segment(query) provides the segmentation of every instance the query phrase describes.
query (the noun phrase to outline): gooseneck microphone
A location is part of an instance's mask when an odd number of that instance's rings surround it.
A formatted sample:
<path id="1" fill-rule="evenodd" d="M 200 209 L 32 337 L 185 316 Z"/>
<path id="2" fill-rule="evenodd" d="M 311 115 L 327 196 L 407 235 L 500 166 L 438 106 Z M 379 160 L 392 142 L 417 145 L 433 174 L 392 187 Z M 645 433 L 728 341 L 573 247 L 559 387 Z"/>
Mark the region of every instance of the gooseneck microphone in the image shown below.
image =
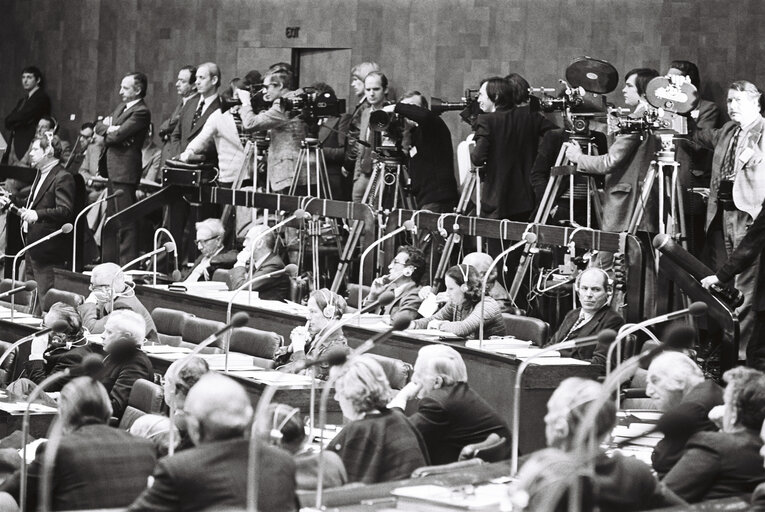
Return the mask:
<path id="1" fill-rule="evenodd" d="M 138 263 L 145 260 L 158 254 L 165 253 L 172 253 L 176 251 L 176 247 L 175 243 L 171 242 L 166 242 L 162 247 L 155 249 L 148 253 L 140 256 L 130 261 L 121 267 L 120 270 L 124 272 L 124 271 Z"/>
<path id="2" fill-rule="evenodd" d="M 154 240 L 153 249 L 155 252 L 158 248 L 159 238 L 159 234 L 165 234 L 170 240 L 173 245 L 177 248 L 178 246 L 175 239 L 170 231 L 163 227 L 159 227 L 154 234 Z M 171 275 L 171 279 L 175 282 L 180 280 L 181 275 L 180 274 L 178 262 L 178 250 L 173 251 L 174 259 L 174 269 Z M 152 284 L 156 287 L 157 265 L 157 255 L 155 254 L 152 258 L 152 267 L 153 271 Z"/>
<path id="3" fill-rule="evenodd" d="M 363 299 L 363 284 L 364 262 L 368 254 L 376 247 L 382 243 L 404 231 L 414 231 L 415 227 L 415 224 L 411 219 L 404 222 L 403 225 L 371 243 L 362 253 L 360 257 L 359 270 L 359 278 L 358 282 L 359 286 L 358 297 L 358 305 L 361 306 Z"/>
<path id="4" fill-rule="evenodd" d="M 124 194 L 124 190 L 117 190 L 112 194 L 97 200 L 91 204 L 82 209 L 75 218 L 73 232 L 72 268 L 72 272 L 76 272 L 77 237 L 77 232 L 78 224 L 82 216 L 95 207 L 109 200 L 120 197 Z"/>
<path id="5" fill-rule="evenodd" d="M 375 309 L 380 306 L 386 306 L 392 303 L 395 299 L 395 293 L 388 291 L 381 293 L 377 300 L 361 308 L 351 315 L 337 322 L 324 331 L 317 342 L 317 345 L 321 345 L 327 338 L 339 329 L 351 322 L 353 319 L 360 318 L 361 314 L 366 313 Z"/>
<path id="6" fill-rule="evenodd" d="M 10 296 L 14 295 L 23 291 L 27 291 L 29 292 L 34 291 L 37 287 L 37 282 L 33 280 L 27 280 L 23 285 L 13 288 L 2 293 L 0 293 L 0 300 Z"/>

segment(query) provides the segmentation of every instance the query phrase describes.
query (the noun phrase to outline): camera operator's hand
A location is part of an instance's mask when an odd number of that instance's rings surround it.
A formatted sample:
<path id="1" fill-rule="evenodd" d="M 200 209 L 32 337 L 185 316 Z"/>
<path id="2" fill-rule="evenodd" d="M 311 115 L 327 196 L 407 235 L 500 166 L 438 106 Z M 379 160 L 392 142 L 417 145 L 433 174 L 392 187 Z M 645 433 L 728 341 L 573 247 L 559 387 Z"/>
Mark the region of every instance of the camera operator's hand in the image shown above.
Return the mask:
<path id="1" fill-rule="evenodd" d="M 583 154 L 581 148 L 578 143 L 574 142 L 565 143 L 566 150 L 565 154 L 568 159 L 575 164 L 578 164 L 579 158 Z"/>
<path id="2" fill-rule="evenodd" d="M 709 290 L 711 286 L 718 285 L 720 284 L 720 280 L 718 279 L 716 275 L 711 275 L 702 279 L 700 282 L 703 288 Z"/>
<path id="3" fill-rule="evenodd" d="M 236 89 L 236 94 L 237 98 L 241 101 L 242 105 L 248 105 L 248 107 L 251 103 L 251 98 L 249 92 L 245 90 L 240 89 Z"/>

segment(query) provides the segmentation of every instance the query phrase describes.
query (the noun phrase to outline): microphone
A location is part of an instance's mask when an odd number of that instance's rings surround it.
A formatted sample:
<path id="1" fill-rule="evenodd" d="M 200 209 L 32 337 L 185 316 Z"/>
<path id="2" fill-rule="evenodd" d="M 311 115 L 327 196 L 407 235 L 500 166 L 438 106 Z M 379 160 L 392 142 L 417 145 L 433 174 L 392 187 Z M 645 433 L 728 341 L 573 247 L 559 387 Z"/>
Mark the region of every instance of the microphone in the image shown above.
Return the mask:
<path id="1" fill-rule="evenodd" d="M 20 506 L 20 510 L 26 510 L 28 470 L 26 460 L 26 454 L 29 432 L 30 406 L 51 384 L 64 378 L 71 377 L 88 376 L 95 379 L 103 368 L 103 360 L 99 355 L 91 353 L 86 355 L 78 365 L 51 374 L 35 387 L 29 395 L 23 417 L 22 428 L 22 460 L 20 478 Z M 51 438 L 46 446 L 45 455 L 43 463 L 43 476 L 50 478 L 55 457 L 61 436 Z M 50 510 L 44 503 L 49 494 L 46 490 L 50 489 L 50 480 L 48 480 L 48 487 L 45 486 L 43 478 L 42 493 L 43 502 L 41 506 L 41 510 Z M 61 420 L 57 419 L 57 424 Z"/>
<path id="2" fill-rule="evenodd" d="M 370 244 L 361 254 L 359 268 L 359 278 L 358 282 L 359 286 L 358 299 L 358 304 L 362 305 L 362 292 L 364 265 L 365 258 L 373 249 L 385 241 L 395 236 L 404 231 L 408 231 L 412 232 L 415 228 L 415 224 L 411 219 L 404 222 L 402 226 L 399 227 L 375 241 Z"/>
<path id="3" fill-rule="evenodd" d="M 31 249 L 44 243 L 54 238 L 63 234 L 67 234 L 71 232 L 73 228 L 72 223 L 66 223 L 59 229 L 32 243 L 27 245 L 17 252 L 12 261 L 12 283 L 16 283 L 16 269 L 19 256 L 20 257 Z M 11 294 L 11 316 L 10 321 L 13 322 L 15 309 L 15 297 Z"/>
<path id="4" fill-rule="evenodd" d="M 132 260 L 121 267 L 120 270 L 124 272 L 125 270 L 142 261 L 161 253 L 172 253 L 176 251 L 176 244 L 172 242 L 166 242 L 163 246 L 152 251 L 144 255 L 138 257 Z"/>
<path id="5" fill-rule="evenodd" d="M 216 341 L 224 334 L 231 329 L 245 326 L 249 321 L 249 315 L 244 312 L 238 312 L 230 318 L 226 325 L 216 332 L 207 337 L 207 338 L 198 344 L 194 349 L 186 358 L 196 355 L 202 350 Z"/>
<path id="6" fill-rule="evenodd" d="M 174 246 L 177 247 L 176 241 L 171 232 L 165 228 L 161 227 L 154 232 L 154 241 L 153 250 L 156 251 L 158 247 L 159 235 L 163 233 L 169 238 Z M 173 251 L 174 257 L 174 269 L 171 275 L 173 282 L 179 281 L 181 276 L 178 263 L 178 250 Z M 156 287 L 157 265 L 157 257 L 155 254 L 152 261 L 153 263 L 153 273 L 152 284 Z"/>
<path id="7" fill-rule="evenodd" d="M 80 218 L 90 210 L 104 202 L 114 198 L 120 197 L 124 194 L 124 190 L 117 190 L 112 194 L 97 200 L 91 204 L 82 209 L 75 218 L 74 225 L 72 260 L 72 272 L 76 272 L 76 267 L 77 239 L 77 228 Z"/>
<path id="8" fill-rule="evenodd" d="M 40 329 L 29 335 L 19 339 L 10 345 L 3 353 L 0 357 L 0 368 L 10 355 L 10 354 L 21 345 L 32 340 L 37 337 L 45 335 L 51 332 L 65 332 L 69 327 L 67 322 L 63 320 L 56 320 L 48 327 Z"/>
<path id="9" fill-rule="evenodd" d="M 34 291 L 37 287 L 37 282 L 33 280 L 29 280 L 22 285 L 2 293 L 0 293 L 0 299 L 2 299 L 20 292 L 23 291 L 30 291 L 28 292 Z"/>
<path id="10" fill-rule="evenodd" d="M 485 320 L 484 316 L 485 310 L 485 305 L 486 289 L 489 277 L 491 273 L 500 260 L 519 248 L 528 245 L 536 244 L 537 238 L 537 234 L 527 231 L 523 233 L 521 240 L 511 246 L 496 257 L 486 271 L 482 280 L 482 290 L 480 303 L 481 309 L 481 320 L 479 326 L 479 349 L 482 349 L 482 345 L 484 337 L 484 328 Z"/>
<path id="11" fill-rule="evenodd" d="M 638 355 L 639 357 L 637 363 L 640 368 L 647 370 L 651 363 L 657 356 L 666 351 L 680 351 L 691 348 L 696 338 L 696 330 L 689 326 L 678 326 L 668 332 L 664 342 L 648 351 Z"/>
<path id="12" fill-rule="evenodd" d="M 347 360 L 349 356 L 348 351 L 342 347 L 336 346 L 328 349 L 323 356 L 313 359 L 305 359 L 297 363 L 292 369 L 291 373 L 299 373 L 306 369 L 321 365 L 327 363 L 331 366 L 336 366 L 344 364 Z"/>
<path id="13" fill-rule="evenodd" d="M 538 352 L 532 355 L 521 362 L 516 373 L 514 388 L 513 405 L 513 423 L 511 432 L 512 442 L 511 465 L 511 475 L 515 475 L 518 469 L 520 425 L 520 401 L 521 381 L 523 374 L 528 366 L 536 359 L 552 351 L 569 349 L 602 344 L 611 344 L 616 338 L 617 332 L 611 329 L 605 329 L 594 335 L 563 341 L 543 348 Z"/>

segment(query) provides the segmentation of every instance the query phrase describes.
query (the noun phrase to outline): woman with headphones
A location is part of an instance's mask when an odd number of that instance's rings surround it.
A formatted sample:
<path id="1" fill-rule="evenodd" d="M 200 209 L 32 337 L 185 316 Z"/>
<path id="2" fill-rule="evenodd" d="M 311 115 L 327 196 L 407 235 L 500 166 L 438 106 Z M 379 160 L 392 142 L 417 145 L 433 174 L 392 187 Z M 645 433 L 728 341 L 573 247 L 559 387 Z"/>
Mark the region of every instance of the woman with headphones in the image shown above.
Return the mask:
<path id="1" fill-rule="evenodd" d="M 299 326 L 293 329 L 290 336 L 291 342 L 289 346 L 280 348 L 277 354 L 277 362 L 281 358 L 289 355 L 288 363 L 277 369 L 281 371 L 291 372 L 294 367 L 294 363 L 306 359 L 316 359 L 320 357 L 329 349 L 336 346 L 348 347 L 341 327 L 325 338 L 324 333 L 331 331 L 334 325 L 341 319 L 347 308 L 347 304 L 343 298 L 327 289 L 323 288 L 311 293 L 308 302 L 308 320 L 305 326 Z M 326 380 L 329 373 L 329 362 L 314 367 L 315 373 L 313 368 L 304 369 L 300 373 L 313 376 L 322 380 Z"/>
<path id="2" fill-rule="evenodd" d="M 505 336 L 506 332 L 500 305 L 490 295 L 484 298 L 483 318 L 481 314 L 481 279 L 477 270 L 469 265 L 462 264 L 451 267 L 445 276 L 446 293 L 448 297 L 447 303 L 438 311 L 430 317 L 417 320 L 412 324 L 412 328 L 417 329 L 430 328 L 452 333 L 463 338 L 472 339 L 478 339 L 480 324 L 484 322 L 484 337 Z"/>

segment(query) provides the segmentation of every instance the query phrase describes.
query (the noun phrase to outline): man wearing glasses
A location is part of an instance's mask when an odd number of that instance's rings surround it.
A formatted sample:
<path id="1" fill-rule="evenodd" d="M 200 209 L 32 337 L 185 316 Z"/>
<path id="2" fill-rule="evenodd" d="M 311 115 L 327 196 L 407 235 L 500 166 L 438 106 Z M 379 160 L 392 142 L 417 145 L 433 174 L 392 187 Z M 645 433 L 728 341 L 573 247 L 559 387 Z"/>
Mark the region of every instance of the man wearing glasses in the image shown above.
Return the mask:
<path id="1" fill-rule="evenodd" d="M 196 224 L 196 246 L 200 253 L 184 280 L 187 283 L 212 280 L 215 270 L 220 269 L 230 269 L 236 261 L 237 255 L 235 251 L 224 251 L 223 241 L 225 230 L 221 221 L 216 218 L 208 218 Z"/>
<path id="2" fill-rule="evenodd" d="M 419 297 L 420 283 L 426 269 L 426 261 L 422 251 L 412 246 L 402 246 L 389 265 L 389 273 L 374 280 L 369 294 L 364 301 L 365 305 L 374 302 L 385 292 L 392 292 L 395 297 L 392 303 L 386 306 L 379 306 L 373 313 L 390 315 L 392 323 L 404 318 L 413 321 L 421 316 L 418 311 L 423 299 Z"/>

